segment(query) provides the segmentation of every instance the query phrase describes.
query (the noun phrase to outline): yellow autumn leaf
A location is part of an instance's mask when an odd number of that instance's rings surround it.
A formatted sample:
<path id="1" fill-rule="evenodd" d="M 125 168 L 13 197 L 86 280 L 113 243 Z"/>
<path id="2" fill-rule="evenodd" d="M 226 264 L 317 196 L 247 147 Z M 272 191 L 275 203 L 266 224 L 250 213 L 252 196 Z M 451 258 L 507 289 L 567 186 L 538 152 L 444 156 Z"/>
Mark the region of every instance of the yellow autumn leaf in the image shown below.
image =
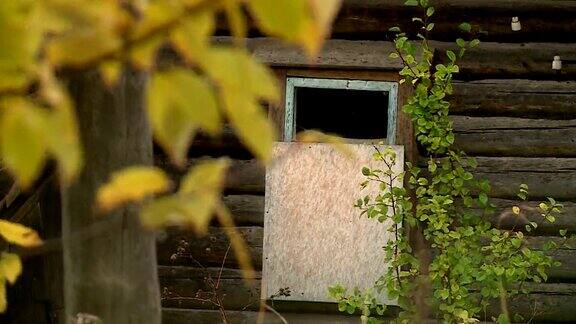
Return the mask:
<path id="1" fill-rule="evenodd" d="M 69 185 L 81 171 L 83 164 L 83 154 L 77 121 L 72 105 L 71 101 L 67 96 L 61 103 L 61 104 L 53 108 L 49 113 L 47 118 L 45 131 L 48 151 L 54 157 L 58 163 L 58 169 L 63 185 Z"/>
<path id="2" fill-rule="evenodd" d="M 222 118 L 218 108 L 216 97 L 212 88 L 205 80 L 193 72 L 185 69 L 173 69 L 165 72 L 155 73 L 149 85 L 147 93 L 148 113 L 155 137 L 159 143 L 168 153 L 174 162 L 179 165 L 184 164 L 190 142 L 196 130 L 201 129 L 213 135 L 217 135 L 221 130 Z"/>
<path id="3" fill-rule="evenodd" d="M 297 134 L 296 141 L 306 143 L 324 143 L 331 144 L 338 150 L 342 153 L 350 157 L 354 156 L 354 152 L 348 147 L 346 141 L 342 137 L 334 135 L 328 134 L 315 130 L 307 130 Z"/>
<path id="4" fill-rule="evenodd" d="M 2 252 L 0 256 L 0 278 L 5 278 L 9 283 L 14 284 L 16 280 L 22 271 L 22 263 L 19 256 L 15 254 L 11 253 Z"/>
<path id="5" fill-rule="evenodd" d="M 278 0 L 274 1 L 264 0 L 253 0 L 248 2 L 248 7 L 261 30 L 268 34 L 284 39 L 290 42 L 299 44 L 305 49 L 308 54 L 312 55 L 316 53 L 320 50 L 323 40 L 328 34 L 330 30 L 331 24 L 341 5 L 341 0 Z"/>
<path id="6" fill-rule="evenodd" d="M 169 191 L 171 182 L 167 175 L 160 169 L 154 167 L 140 166 L 132 166 L 124 169 L 113 174 L 109 182 L 100 187 L 98 191 L 96 200 L 98 206 L 101 211 L 106 212 L 112 210 L 125 203 L 134 202 L 138 202 L 151 195 Z"/>
<path id="7" fill-rule="evenodd" d="M 229 168 L 230 162 L 227 158 L 219 158 L 221 159 L 207 160 L 199 163 L 190 169 L 190 171 L 183 177 L 179 192 L 185 194 L 204 193 L 208 192 L 215 193 L 219 193 L 224 185 L 227 169 Z"/>
<path id="8" fill-rule="evenodd" d="M 245 16 L 243 10 L 241 1 L 237 0 L 225 0 L 224 3 L 224 8 L 229 26 L 233 36 L 238 40 L 242 41 L 247 35 L 247 24 Z"/>
<path id="9" fill-rule="evenodd" d="M 512 210 L 515 215 L 519 215 L 520 213 L 520 208 L 518 206 L 514 206 L 513 205 Z"/>
<path id="10" fill-rule="evenodd" d="M 122 47 L 122 39 L 112 30 L 101 28 L 96 29 L 84 29 L 56 38 L 49 42 L 47 49 L 47 56 L 52 65 L 59 66 L 63 66 L 82 67 L 99 59 L 106 56 L 111 55 Z"/>
<path id="11" fill-rule="evenodd" d="M 45 122 L 43 112 L 31 102 L 23 98 L 11 98 L 3 101 L 0 105 L 2 109 L 2 113 L 0 117 L 0 154 L 2 159 L 2 163 L 7 167 L 21 187 L 26 189 L 35 181 L 45 162 L 45 150 L 44 132 Z"/>
<path id="12" fill-rule="evenodd" d="M 15 244 L 20 246 L 27 247 L 33 247 L 38 246 L 42 244 L 42 240 L 38 236 L 37 232 L 23 225 L 17 223 L 13 223 L 5 220 L 0 220 L 0 234 L 7 242 Z"/>
<path id="13" fill-rule="evenodd" d="M 252 0 L 248 2 L 248 7 L 257 24 L 261 30 L 267 34 L 281 38 L 293 42 L 300 42 L 304 34 L 309 32 L 312 16 L 311 9 L 306 0 L 277 0 L 273 1 L 267 0 Z"/>
<path id="14" fill-rule="evenodd" d="M 338 13 L 342 3 L 342 0 L 308 0 L 312 10 L 312 14 L 314 18 L 314 23 L 313 31 L 304 37 L 305 47 L 308 48 L 309 53 L 313 54 L 319 52 L 323 43 L 324 39 L 328 38 L 331 30 L 333 21 Z"/>
<path id="15" fill-rule="evenodd" d="M 4 313 L 6 310 L 7 306 L 6 289 L 6 285 L 5 280 L 1 280 L 0 278 L 0 313 Z"/>
<path id="16" fill-rule="evenodd" d="M 204 10 L 186 18 L 178 27 L 173 30 L 170 36 L 171 42 L 178 53 L 189 63 L 195 63 L 204 58 L 210 44 L 210 36 L 213 34 L 215 26 L 215 13 L 210 10 Z"/>
<path id="17" fill-rule="evenodd" d="M 270 162 L 273 144 L 276 140 L 277 136 L 275 129 L 273 125 L 258 102 L 247 93 L 239 91 L 231 91 L 229 90 L 222 93 L 222 97 L 223 105 L 229 120 L 236 133 L 244 145 L 259 159 L 265 163 Z"/>
<path id="18" fill-rule="evenodd" d="M 155 36 L 137 44 L 130 48 L 128 55 L 133 67 L 140 70 L 150 70 L 155 64 L 156 54 L 159 48 L 162 44 L 165 39 L 161 36 Z"/>
<path id="19" fill-rule="evenodd" d="M 103 62 L 100 66 L 100 73 L 105 83 L 108 87 L 113 87 L 117 82 L 121 75 L 123 66 L 120 61 L 114 60 Z"/>
<path id="20" fill-rule="evenodd" d="M 39 1 L 29 0 L 21 0 L 19 1 L 0 1 L 0 38 L 2 41 L 0 48 L 0 90 L 16 90 L 24 88 L 29 82 L 35 65 L 35 60 L 41 45 L 42 30 L 42 26 L 39 20 Z"/>
<path id="21" fill-rule="evenodd" d="M 270 101 L 279 101 L 280 95 L 276 77 L 268 67 L 259 62 L 246 51 L 238 48 L 232 48 L 216 47 L 211 50 L 209 57 L 201 62 L 201 66 L 210 77 L 217 82 L 219 86 L 227 92 L 241 92 L 252 96 Z"/>
<path id="22" fill-rule="evenodd" d="M 190 226 L 197 232 L 201 234 L 206 232 L 207 228 L 216 208 L 220 202 L 220 198 L 229 162 L 226 158 L 221 159 L 205 161 L 192 168 L 187 175 L 183 178 L 181 188 L 176 194 L 154 200 L 145 205 L 142 211 L 141 218 L 144 225 L 150 227 L 156 227 L 170 225 Z"/>

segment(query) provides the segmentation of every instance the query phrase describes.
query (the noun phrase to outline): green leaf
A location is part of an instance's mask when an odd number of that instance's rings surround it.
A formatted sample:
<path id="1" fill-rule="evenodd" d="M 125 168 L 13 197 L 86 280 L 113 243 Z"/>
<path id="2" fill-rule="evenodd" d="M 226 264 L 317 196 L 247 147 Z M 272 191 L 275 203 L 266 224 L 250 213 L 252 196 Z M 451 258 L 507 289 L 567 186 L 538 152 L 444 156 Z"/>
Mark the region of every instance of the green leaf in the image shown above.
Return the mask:
<path id="1" fill-rule="evenodd" d="M 429 7 L 426 12 L 426 14 L 429 18 L 430 17 L 434 14 L 435 10 L 434 7 Z"/>
<path id="2" fill-rule="evenodd" d="M 404 4 L 407 6 L 418 6 L 419 4 L 418 0 L 406 0 Z"/>
<path id="3" fill-rule="evenodd" d="M 165 149 L 176 164 L 184 165 L 189 145 L 193 136 L 198 129 L 202 129 L 213 135 L 217 135 L 221 129 L 222 119 L 214 91 L 203 79 L 190 70 L 177 68 L 162 72 L 155 73 L 150 83 L 147 91 L 148 111 L 148 116 L 158 143 Z"/>
<path id="4" fill-rule="evenodd" d="M 479 202 L 483 205 L 487 205 L 488 201 L 488 196 L 484 193 L 480 193 L 479 196 Z"/>
<path id="5" fill-rule="evenodd" d="M 456 59 L 456 55 L 453 51 L 449 50 L 446 53 L 448 57 L 450 60 L 450 61 L 454 62 Z"/>
<path id="6" fill-rule="evenodd" d="M 43 112 L 31 102 L 22 98 L 13 98 L 4 100 L 1 104 L 3 111 L 0 117 L 0 153 L 3 163 L 13 175 L 20 186 L 25 189 L 29 187 L 36 179 L 40 172 L 45 162 L 46 145 L 44 137 L 44 133 L 45 121 Z"/>
<path id="7" fill-rule="evenodd" d="M 165 192 L 169 190 L 171 186 L 171 181 L 163 170 L 154 167 L 142 166 L 132 166 L 113 173 L 110 180 L 98 189 L 96 200 L 98 208 L 105 213 L 112 210 L 125 203 L 132 202 L 138 202 L 151 195 Z"/>
<path id="8" fill-rule="evenodd" d="M 457 45 L 462 48 L 464 48 L 466 45 L 466 41 L 461 38 L 458 38 L 456 41 Z"/>
<path id="9" fill-rule="evenodd" d="M 459 29 L 463 31 L 468 33 L 470 32 L 472 28 L 471 24 L 467 23 L 468 22 L 464 22 L 459 25 Z"/>
<path id="10" fill-rule="evenodd" d="M 471 40 L 469 45 L 470 45 L 471 48 L 477 47 L 480 43 L 480 40 L 478 39 L 474 39 L 472 40 Z"/>

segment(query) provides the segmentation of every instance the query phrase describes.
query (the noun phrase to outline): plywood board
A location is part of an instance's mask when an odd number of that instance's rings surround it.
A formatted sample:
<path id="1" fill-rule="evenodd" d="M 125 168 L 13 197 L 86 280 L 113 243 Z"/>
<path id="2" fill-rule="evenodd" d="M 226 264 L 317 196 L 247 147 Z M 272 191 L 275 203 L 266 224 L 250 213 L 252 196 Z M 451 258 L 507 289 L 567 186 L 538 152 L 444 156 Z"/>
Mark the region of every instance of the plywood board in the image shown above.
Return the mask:
<path id="1" fill-rule="evenodd" d="M 375 196 L 379 190 L 375 184 L 361 191 L 359 184 L 365 179 L 360 170 L 365 166 L 386 169 L 382 162 L 373 161 L 374 146 L 365 144 L 345 144 L 354 156 L 347 156 L 330 144 L 288 143 L 277 143 L 274 150 L 274 163 L 267 169 L 264 226 L 264 249 L 262 298 L 268 299 L 287 286 L 291 292 L 290 296 L 281 296 L 276 299 L 300 301 L 333 302 L 328 295 L 328 287 L 338 283 L 350 288 L 357 287 L 361 289 L 372 288 L 374 283 L 386 270 L 388 266 L 385 262 L 383 248 L 394 235 L 388 231 L 390 223 L 381 223 L 360 216 L 360 210 L 353 207 L 356 200 L 368 194 Z M 403 171 L 403 146 L 392 146 L 398 155 L 393 171 L 397 174 Z M 396 303 L 385 296 L 379 296 L 382 302 L 389 304 Z"/>

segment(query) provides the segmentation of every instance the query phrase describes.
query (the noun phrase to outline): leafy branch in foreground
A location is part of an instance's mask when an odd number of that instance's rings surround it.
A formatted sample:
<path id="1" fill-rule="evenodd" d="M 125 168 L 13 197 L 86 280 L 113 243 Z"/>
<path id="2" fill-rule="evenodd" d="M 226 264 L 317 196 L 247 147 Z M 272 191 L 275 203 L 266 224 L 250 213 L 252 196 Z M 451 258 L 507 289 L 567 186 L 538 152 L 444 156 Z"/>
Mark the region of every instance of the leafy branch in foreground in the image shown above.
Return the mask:
<path id="1" fill-rule="evenodd" d="M 145 0 L 12 0 L 0 2 L 0 38 L 4 41 L 0 51 L 0 161 L 23 190 L 30 189 L 50 159 L 55 161 L 62 186 L 66 187 L 73 183 L 83 166 L 83 156 L 73 100 L 67 89 L 75 74 L 97 69 L 106 85 L 112 88 L 132 70 L 149 73 L 146 98 L 147 116 L 156 139 L 175 165 L 183 168 L 191 141 L 199 130 L 213 136 L 219 135 L 224 121 L 228 120 L 244 145 L 263 163 L 269 162 L 275 131 L 260 104 L 279 101 L 279 91 L 274 74 L 254 58 L 243 45 L 242 37 L 246 36 L 248 15 L 265 34 L 278 37 L 301 47 L 310 55 L 318 52 L 342 0 Z M 171 225 L 189 226 L 202 234 L 215 213 L 222 224 L 230 225 L 232 221 L 220 198 L 228 163 L 227 159 L 218 159 L 195 166 L 188 172 L 177 192 L 169 193 L 173 187 L 164 171 L 146 166 L 132 166 L 116 173 L 99 192 L 95 207 L 104 214 L 126 203 L 143 204 L 142 224 L 152 227 Z M 3 253 L 0 259 L 0 275 L 2 296 L 5 281 L 13 282 L 20 272 L 20 262 Z M 212 38 L 219 15 L 226 18 L 235 40 L 234 45 L 214 44 Z M 251 269 L 239 234 L 230 229 L 233 247 L 247 270 Z M 170 46 L 182 63 L 156 64 L 159 50 Z M 10 231 L 4 229 L 0 234 L 10 242 Z"/>
<path id="2" fill-rule="evenodd" d="M 559 264 L 546 253 L 559 245 L 552 241 L 539 250 L 534 250 L 525 234 L 541 225 L 532 221 L 524 228 L 501 229 L 493 227 L 488 220 L 495 207 L 489 200 L 490 182 L 475 178 L 473 172 L 478 162 L 463 152 L 452 149 L 454 138 L 449 112 L 450 103 L 445 98 L 452 93 L 452 76 L 460 71 L 456 61 L 463 57 L 467 49 L 479 45 L 477 38 L 467 41 L 461 38 L 457 40 L 458 54 L 450 50 L 446 52 L 447 62 L 433 66 L 433 52 L 427 43 L 428 35 L 435 27 L 429 20 L 435 12 L 426 0 L 406 2 L 423 8 L 425 17 L 412 19 L 421 24 L 421 32 L 416 36 L 421 40 L 413 41 L 396 27 L 391 30 L 397 33 L 395 40 L 396 50 L 390 57 L 401 59 L 404 65 L 400 73 L 402 80 L 414 88 L 414 92 L 403 109 L 413 120 L 417 140 L 426 151 L 425 163 L 420 167 L 407 163 L 406 173 L 394 175 L 391 166 L 397 162 L 393 151 L 375 152 L 374 159 L 381 162 L 383 170 L 365 168 L 361 171 L 367 180 L 360 185 L 365 188 L 368 183 L 377 183 L 381 190 L 375 197 L 367 196 L 357 201 L 356 205 L 367 217 L 389 225 L 396 239 L 389 242 L 385 248 L 385 261 L 391 266 L 375 284 L 376 291 L 397 299 L 401 310 L 397 322 L 408 323 L 415 319 L 417 312 L 413 300 L 417 293 L 429 296 L 428 303 L 434 314 L 447 323 L 459 322 L 466 323 L 475 322 L 484 309 L 499 299 L 502 314 L 495 320 L 499 323 L 509 323 L 508 299 L 513 296 L 528 293 L 525 283 L 546 281 L 548 268 Z M 340 309 L 352 313 L 359 309 L 364 316 L 380 315 L 372 309 L 380 306 L 371 292 L 361 293 L 356 290 L 350 295 L 340 286 L 330 288 L 330 293 L 341 305 Z M 422 273 L 422 260 L 418 260 L 408 241 L 408 228 L 420 228 L 434 256 L 426 268 L 427 276 Z M 550 197 L 547 202 L 540 203 L 541 222 L 554 222 L 563 206 Z M 394 177 L 407 178 L 408 188 L 394 187 Z M 518 196 L 523 200 L 527 199 L 528 187 L 522 184 Z M 425 280 L 432 293 L 421 291 L 417 282 Z M 459 27 L 465 32 L 470 32 L 472 27 L 465 23 Z M 510 206 L 515 215 L 521 214 L 520 206 Z M 378 321 L 377 317 L 372 317 L 370 321 Z"/>

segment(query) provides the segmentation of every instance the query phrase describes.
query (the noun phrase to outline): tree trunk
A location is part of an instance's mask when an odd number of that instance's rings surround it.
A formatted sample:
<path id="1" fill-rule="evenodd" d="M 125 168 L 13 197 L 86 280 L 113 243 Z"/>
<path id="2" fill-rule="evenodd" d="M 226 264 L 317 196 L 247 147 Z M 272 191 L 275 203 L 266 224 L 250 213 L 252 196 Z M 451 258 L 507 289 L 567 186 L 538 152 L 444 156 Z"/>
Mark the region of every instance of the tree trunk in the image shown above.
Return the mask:
<path id="1" fill-rule="evenodd" d="M 138 210 L 133 207 L 123 208 L 106 215 L 96 215 L 94 204 L 95 193 L 100 186 L 109 179 L 112 172 L 131 165 L 151 165 L 153 161 L 151 130 L 147 122 L 144 106 L 144 89 L 146 78 L 145 74 L 126 71 L 112 89 L 105 86 L 97 72 L 91 71 L 71 77 L 70 88 L 76 106 L 85 156 L 85 166 L 80 176 L 72 186 L 63 189 L 62 199 L 65 309 L 66 323 L 76 318 L 75 323 L 126 323 L 161 323 L 161 311 L 154 234 L 141 228 L 138 218 Z"/>

